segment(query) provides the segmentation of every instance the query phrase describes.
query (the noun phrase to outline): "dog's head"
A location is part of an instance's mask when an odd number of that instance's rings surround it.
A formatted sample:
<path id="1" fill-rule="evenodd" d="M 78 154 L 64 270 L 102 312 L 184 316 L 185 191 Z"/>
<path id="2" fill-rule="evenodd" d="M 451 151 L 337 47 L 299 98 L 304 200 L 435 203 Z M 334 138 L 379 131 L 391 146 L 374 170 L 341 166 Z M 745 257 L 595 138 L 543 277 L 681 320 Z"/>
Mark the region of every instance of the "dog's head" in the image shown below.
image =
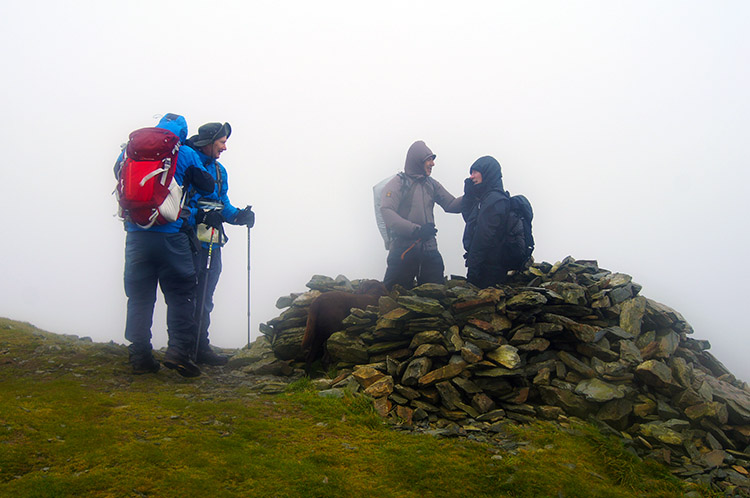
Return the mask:
<path id="1" fill-rule="evenodd" d="M 357 290 L 357 293 L 370 295 L 378 297 L 388 295 L 388 292 L 382 282 L 375 280 L 364 280 L 361 281 Z"/>

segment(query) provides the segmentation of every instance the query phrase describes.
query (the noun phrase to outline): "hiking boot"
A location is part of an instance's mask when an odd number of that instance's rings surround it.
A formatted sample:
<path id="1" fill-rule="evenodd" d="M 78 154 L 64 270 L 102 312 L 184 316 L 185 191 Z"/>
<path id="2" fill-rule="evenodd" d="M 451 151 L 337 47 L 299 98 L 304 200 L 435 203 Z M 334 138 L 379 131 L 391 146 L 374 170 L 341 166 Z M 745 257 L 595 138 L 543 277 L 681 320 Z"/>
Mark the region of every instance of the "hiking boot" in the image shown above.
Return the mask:
<path id="1" fill-rule="evenodd" d="M 201 372 L 198 366 L 187 356 L 168 349 L 163 362 L 166 367 L 177 371 L 181 376 L 190 378 L 199 376 Z"/>
<path id="2" fill-rule="evenodd" d="M 150 352 L 146 355 L 131 355 L 129 360 L 133 370 L 133 374 L 138 375 L 152 373 L 157 373 L 160 369 L 160 365 Z"/>
<path id="3" fill-rule="evenodd" d="M 222 366 L 228 364 L 228 356 L 215 353 L 209 346 L 205 349 L 198 350 L 197 359 L 197 364 L 204 364 L 212 366 Z"/>

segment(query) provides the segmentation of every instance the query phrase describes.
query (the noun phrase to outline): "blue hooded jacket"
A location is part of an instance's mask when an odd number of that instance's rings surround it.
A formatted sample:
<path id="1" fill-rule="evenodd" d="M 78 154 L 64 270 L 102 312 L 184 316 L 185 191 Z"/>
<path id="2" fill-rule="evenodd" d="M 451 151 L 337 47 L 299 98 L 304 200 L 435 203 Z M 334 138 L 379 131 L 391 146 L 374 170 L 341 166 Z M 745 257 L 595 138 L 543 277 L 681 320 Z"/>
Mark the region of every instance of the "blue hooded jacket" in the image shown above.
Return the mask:
<path id="1" fill-rule="evenodd" d="M 185 144 L 188 132 L 188 127 L 185 117 L 168 112 L 159 122 L 156 127 L 168 130 L 175 134 L 180 140 L 181 146 L 178 155 L 174 178 L 179 185 L 183 186 L 185 172 L 189 167 L 194 166 L 203 169 L 201 160 L 196 151 Z M 125 230 L 129 232 L 138 231 L 146 231 L 166 233 L 174 233 L 179 232 L 185 220 L 181 216 L 178 220 L 164 225 L 155 225 L 147 229 L 145 229 L 132 222 L 125 221 Z M 122 151 L 116 163 L 119 163 L 124 153 Z M 117 168 L 114 175 L 117 177 Z"/>
<path id="2" fill-rule="evenodd" d="M 510 199 L 503 186 L 501 168 L 497 160 L 490 156 L 483 156 L 473 163 L 469 171 L 479 171 L 482 175 L 482 183 L 474 185 L 467 181 L 462 212 L 466 225 L 463 238 L 463 242 L 466 253 L 466 265 L 468 269 L 468 280 L 478 286 L 483 287 L 500 283 L 505 272 L 501 250 L 507 222 L 507 214 L 510 207 Z"/>
<path id="3" fill-rule="evenodd" d="M 206 201 L 214 203 L 219 203 L 223 205 L 221 213 L 224 221 L 233 224 L 237 224 L 236 219 L 240 209 L 232 205 L 228 196 L 228 183 L 227 172 L 223 165 L 213 158 L 208 156 L 199 150 L 195 152 L 206 171 L 213 177 L 215 184 L 213 192 L 205 195 L 200 193 L 192 197 L 189 204 L 191 213 L 190 218 L 190 223 L 195 226 L 195 216 L 201 201 Z M 203 247 L 208 248 L 210 244 L 202 242 Z M 225 240 L 219 243 L 222 245 L 226 242 Z M 188 140 L 188 144 L 192 143 Z"/>

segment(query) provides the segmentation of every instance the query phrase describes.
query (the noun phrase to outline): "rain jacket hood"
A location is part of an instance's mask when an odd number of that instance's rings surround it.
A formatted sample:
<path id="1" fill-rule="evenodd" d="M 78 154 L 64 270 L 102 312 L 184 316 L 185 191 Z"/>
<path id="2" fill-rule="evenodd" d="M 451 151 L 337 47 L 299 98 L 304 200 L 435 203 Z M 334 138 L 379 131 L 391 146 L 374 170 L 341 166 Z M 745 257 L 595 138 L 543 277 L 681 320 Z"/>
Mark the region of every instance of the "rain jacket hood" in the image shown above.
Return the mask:
<path id="1" fill-rule="evenodd" d="M 494 158 L 490 156 L 483 156 L 475 161 L 470 168 L 470 172 L 477 171 L 482 174 L 482 182 L 473 188 L 478 197 L 482 197 L 492 191 L 504 192 L 502 177 L 501 167 L 498 161 Z"/>
<path id="2" fill-rule="evenodd" d="M 424 142 L 420 140 L 413 143 L 408 150 L 405 163 L 404 171 L 407 175 L 414 176 L 426 176 L 424 166 L 425 161 L 430 158 L 435 158 L 436 156 Z"/>
<path id="3" fill-rule="evenodd" d="M 187 137 L 188 127 L 185 117 L 178 115 L 169 113 L 162 117 L 156 127 L 170 131 L 180 138 L 180 143 L 184 144 Z"/>

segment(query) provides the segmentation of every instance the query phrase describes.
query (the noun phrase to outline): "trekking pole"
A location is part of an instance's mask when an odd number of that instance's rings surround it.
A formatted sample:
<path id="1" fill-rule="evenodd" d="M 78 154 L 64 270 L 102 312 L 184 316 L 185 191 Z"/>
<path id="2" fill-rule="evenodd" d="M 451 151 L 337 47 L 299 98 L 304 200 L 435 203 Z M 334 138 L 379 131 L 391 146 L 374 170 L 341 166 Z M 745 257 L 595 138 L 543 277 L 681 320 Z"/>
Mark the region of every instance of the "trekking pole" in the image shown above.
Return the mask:
<path id="1" fill-rule="evenodd" d="M 203 289 L 200 306 L 200 316 L 194 351 L 194 359 L 197 363 L 197 358 L 200 338 L 204 319 L 204 309 L 206 298 L 206 290 L 207 292 L 209 273 L 211 264 L 213 243 L 215 228 L 211 226 L 211 232 L 204 278 Z"/>
<path id="2" fill-rule="evenodd" d="M 247 346 L 250 347 L 250 228 L 248 225 L 247 230 Z"/>

